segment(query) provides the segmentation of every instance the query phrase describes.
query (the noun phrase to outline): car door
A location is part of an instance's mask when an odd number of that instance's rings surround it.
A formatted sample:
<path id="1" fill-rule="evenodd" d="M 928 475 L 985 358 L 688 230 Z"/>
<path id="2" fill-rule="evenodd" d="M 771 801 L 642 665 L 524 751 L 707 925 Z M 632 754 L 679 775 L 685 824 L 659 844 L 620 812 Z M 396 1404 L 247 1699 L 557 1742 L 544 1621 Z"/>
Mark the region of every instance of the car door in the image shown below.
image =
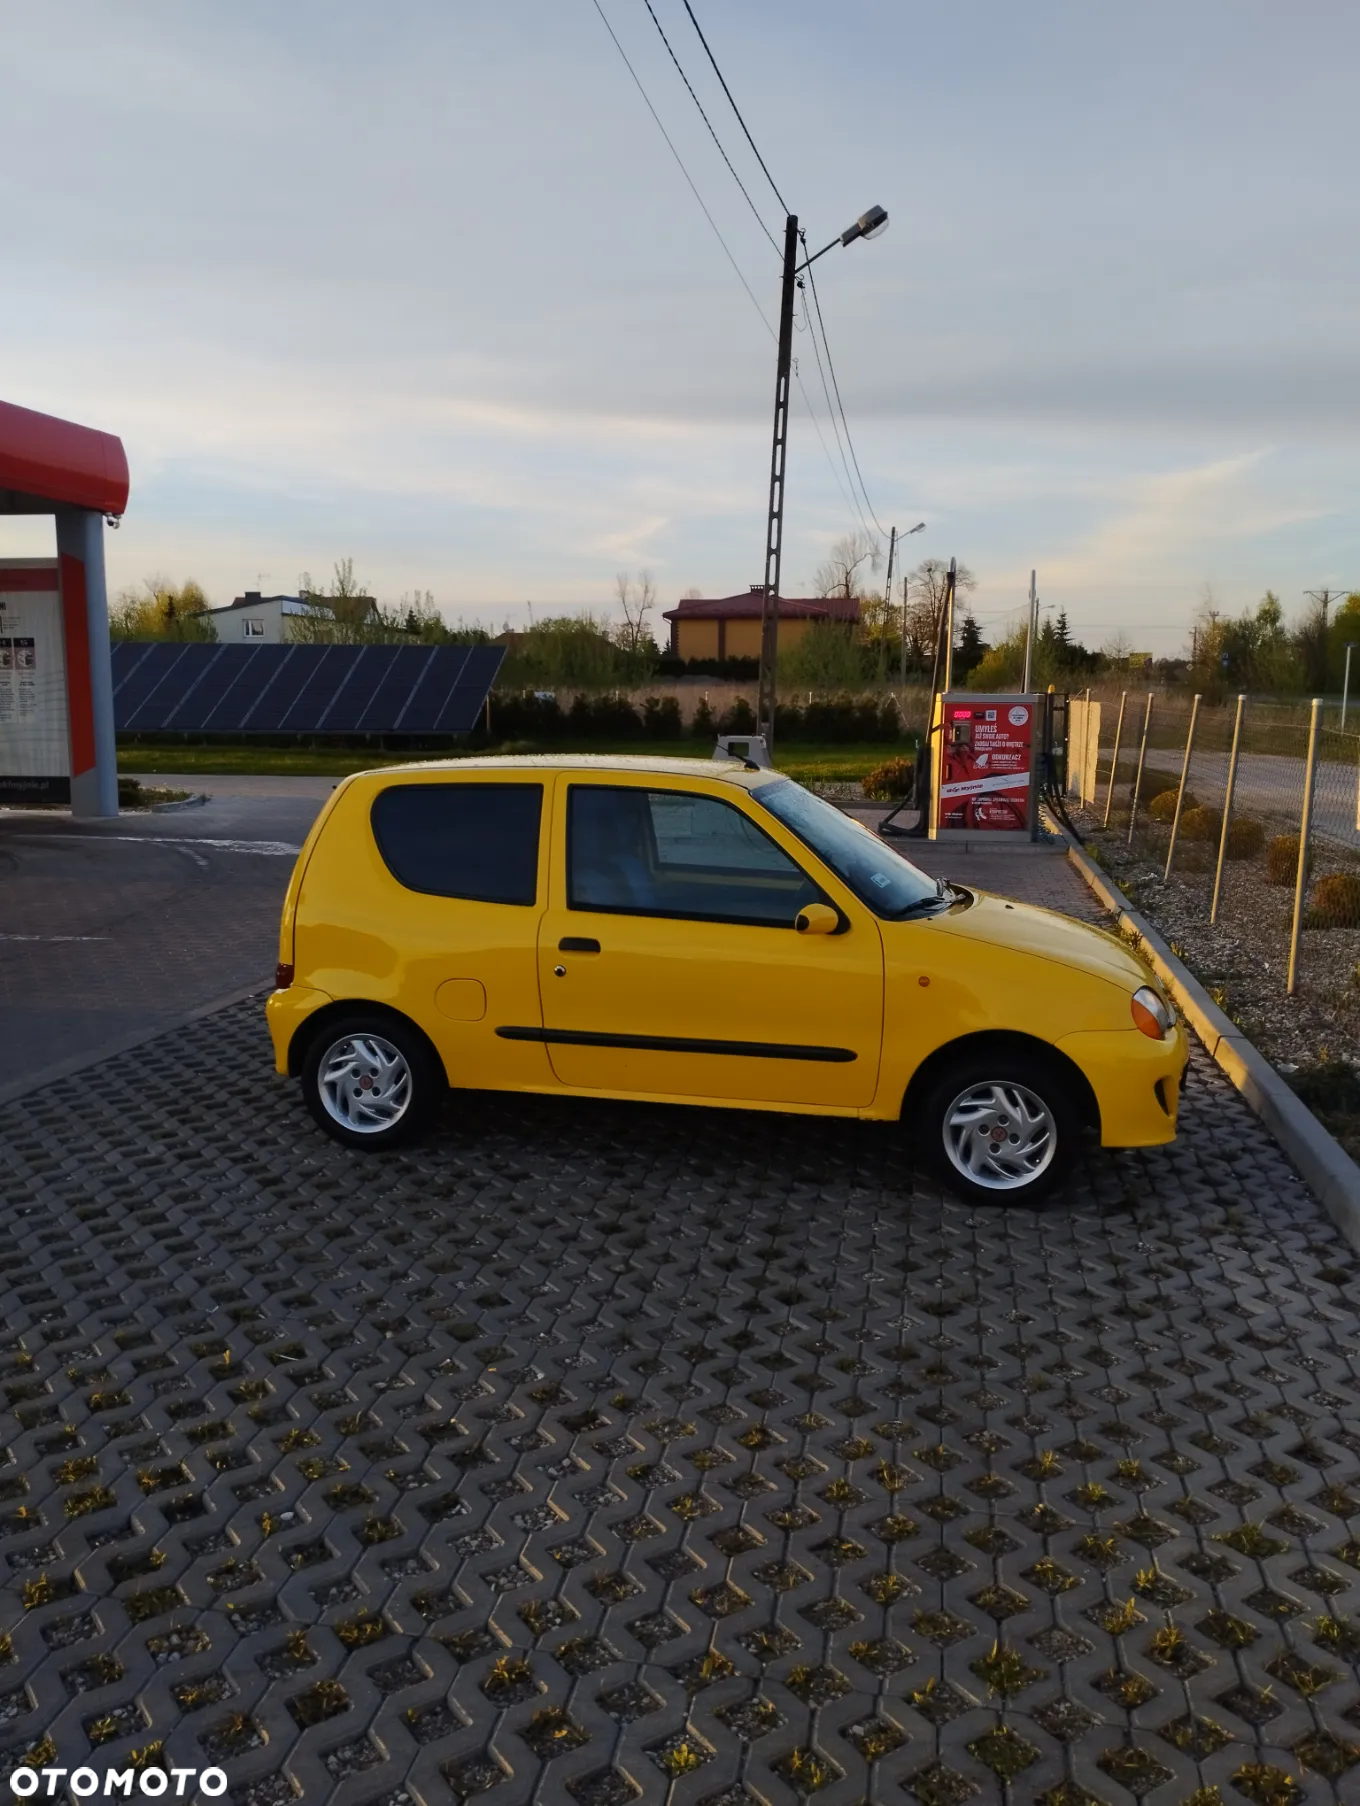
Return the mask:
<path id="1" fill-rule="evenodd" d="M 548 907 L 540 921 L 538 957 L 543 1033 L 554 1072 L 564 1085 L 612 1092 L 854 1109 L 874 1096 L 882 1035 L 883 959 L 881 935 L 872 914 L 839 888 L 831 898 L 843 925 L 837 934 L 800 934 L 794 925 L 800 909 L 829 895 L 792 850 L 797 842 L 760 824 L 744 792 L 712 782 L 602 773 L 599 779 L 563 775 L 555 805 Z"/>

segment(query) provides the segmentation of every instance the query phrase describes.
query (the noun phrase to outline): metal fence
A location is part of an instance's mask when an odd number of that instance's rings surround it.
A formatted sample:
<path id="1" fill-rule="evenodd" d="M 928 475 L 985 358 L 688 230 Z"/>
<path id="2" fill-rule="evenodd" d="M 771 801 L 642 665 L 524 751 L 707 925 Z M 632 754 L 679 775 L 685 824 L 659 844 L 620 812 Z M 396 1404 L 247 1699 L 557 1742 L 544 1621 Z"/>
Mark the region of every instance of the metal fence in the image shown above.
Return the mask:
<path id="1" fill-rule="evenodd" d="M 1360 944 L 1360 734 L 1327 724 L 1322 700 L 1300 707 L 1237 698 L 1211 707 L 1199 697 L 1173 705 L 1151 693 L 1126 693 L 1114 704 L 1073 697 L 1069 706 L 1067 786 L 1098 853 L 1140 889 L 1142 901 L 1173 939 L 1178 929 L 1214 931 L 1198 936 L 1209 954 L 1257 960 L 1292 998 L 1306 981 L 1316 990 L 1354 992 Z"/>

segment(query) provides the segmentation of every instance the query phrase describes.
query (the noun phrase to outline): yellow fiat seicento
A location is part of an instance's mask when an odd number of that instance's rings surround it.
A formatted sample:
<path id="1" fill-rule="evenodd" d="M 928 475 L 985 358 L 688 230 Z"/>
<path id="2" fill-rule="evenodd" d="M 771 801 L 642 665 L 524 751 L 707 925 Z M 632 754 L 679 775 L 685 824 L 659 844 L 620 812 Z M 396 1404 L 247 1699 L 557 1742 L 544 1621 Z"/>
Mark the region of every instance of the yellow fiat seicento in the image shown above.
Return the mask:
<path id="1" fill-rule="evenodd" d="M 266 1004 L 279 1073 L 299 1077 L 310 1112 L 331 1135 L 356 1148 L 390 1147 L 426 1126 L 450 1088 L 553 1093 L 907 1121 L 935 1172 L 971 1199 L 1034 1202 L 1061 1176 L 1086 1131 L 1108 1146 L 1148 1146 L 1173 1140 L 1186 1038 L 1149 972 L 1116 938 L 1059 915 L 929 877 L 845 814 L 778 773 L 707 760 L 568 757 L 471 758 L 356 774 L 335 789 L 300 853 L 284 902 L 277 987 Z"/>

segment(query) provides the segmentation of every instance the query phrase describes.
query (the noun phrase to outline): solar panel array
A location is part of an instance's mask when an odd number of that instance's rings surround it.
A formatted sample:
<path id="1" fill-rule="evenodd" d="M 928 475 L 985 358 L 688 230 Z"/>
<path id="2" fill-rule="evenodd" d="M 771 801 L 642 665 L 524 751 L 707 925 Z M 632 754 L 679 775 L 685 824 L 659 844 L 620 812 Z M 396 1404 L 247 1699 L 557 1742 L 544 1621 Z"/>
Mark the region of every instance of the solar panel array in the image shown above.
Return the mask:
<path id="1" fill-rule="evenodd" d="M 505 655 L 504 647 L 370 645 L 366 646 L 173 644 L 119 642 L 112 647 L 115 727 L 120 731 L 179 731 L 220 733 L 459 734 L 472 730 Z"/>

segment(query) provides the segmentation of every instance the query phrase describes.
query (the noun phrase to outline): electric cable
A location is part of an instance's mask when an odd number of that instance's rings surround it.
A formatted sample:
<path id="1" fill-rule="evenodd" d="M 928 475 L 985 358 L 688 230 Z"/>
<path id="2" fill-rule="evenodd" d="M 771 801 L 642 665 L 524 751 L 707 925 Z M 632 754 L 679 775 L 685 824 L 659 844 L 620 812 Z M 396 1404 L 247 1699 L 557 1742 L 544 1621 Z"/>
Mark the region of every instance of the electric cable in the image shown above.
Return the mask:
<path id="1" fill-rule="evenodd" d="M 807 308 L 806 293 L 800 289 L 805 320 L 813 345 L 829 416 L 849 487 L 852 510 L 858 514 L 862 526 L 872 537 L 872 531 L 854 494 L 854 481 L 841 437 L 818 342 Z"/>
<path id="2" fill-rule="evenodd" d="M 809 261 L 805 266 L 812 293 L 814 306 L 839 411 L 851 457 L 868 512 L 878 530 L 879 534 L 886 538 L 887 533 L 878 520 L 865 486 L 845 414 L 825 329 L 811 265 Z M 806 249 L 805 234 L 801 234 Z"/>
<path id="3" fill-rule="evenodd" d="M 853 516 L 856 510 L 853 495 L 847 491 L 832 457 L 810 397 L 804 385 L 795 358 L 794 363 L 794 375 L 806 406 L 808 415 L 813 425 L 832 474 L 835 479 L 842 497 Z"/>
<path id="4" fill-rule="evenodd" d="M 778 337 L 692 178 L 684 162 L 659 116 L 642 82 L 616 34 L 599 0 L 591 0 L 645 103 L 723 251 L 771 337 L 778 344 Z"/>
<path id="5" fill-rule="evenodd" d="M 787 217 L 790 212 L 761 155 L 739 109 L 688 0 L 682 0 L 686 11 L 745 136 L 784 213 Z"/>
<path id="6" fill-rule="evenodd" d="M 777 255 L 782 255 L 780 248 L 748 192 L 730 159 L 671 44 L 652 5 L 652 0 L 644 0 L 644 4 L 671 59 L 727 167 L 752 213 Z"/>
<path id="7" fill-rule="evenodd" d="M 778 336 L 695 183 L 649 96 L 645 87 L 598 0 L 591 0 L 602 22 L 712 231 L 771 339 L 777 344 Z M 828 446 L 817 415 L 800 373 L 795 369 L 797 383 L 832 474 L 852 513 L 859 512 L 862 521 L 863 515 L 854 499 L 853 487 L 848 495 Z M 831 418 L 834 429 L 835 415 L 832 409 Z M 829 411 L 831 406 L 829 393 L 827 399 Z"/>

